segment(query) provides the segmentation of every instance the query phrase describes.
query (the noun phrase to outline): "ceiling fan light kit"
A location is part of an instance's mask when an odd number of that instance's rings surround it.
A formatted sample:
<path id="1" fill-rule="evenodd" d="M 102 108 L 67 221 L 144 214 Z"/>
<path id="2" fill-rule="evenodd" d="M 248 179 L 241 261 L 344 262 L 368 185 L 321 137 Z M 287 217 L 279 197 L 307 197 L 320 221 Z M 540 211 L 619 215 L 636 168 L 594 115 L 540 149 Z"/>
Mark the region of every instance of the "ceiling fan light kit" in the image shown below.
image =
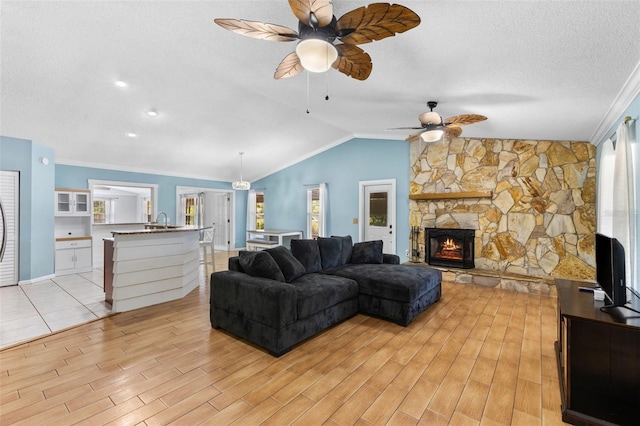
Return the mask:
<path id="1" fill-rule="evenodd" d="M 298 56 L 303 67 L 308 71 L 318 73 L 327 72 L 338 57 L 338 52 L 334 45 L 326 41 L 319 39 L 310 38 L 299 42 L 296 48 L 296 53 Z"/>
<path id="2" fill-rule="evenodd" d="M 440 140 L 444 134 L 444 131 L 440 129 L 435 129 L 433 130 L 429 130 L 421 134 L 421 139 L 425 142 L 429 143 L 436 142 Z"/>
<path id="3" fill-rule="evenodd" d="M 232 182 L 232 189 L 237 190 L 249 190 L 251 185 L 249 181 L 244 181 L 242 175 L 242 158 L 244 153 L 240 151 L 240 180 Z"/>

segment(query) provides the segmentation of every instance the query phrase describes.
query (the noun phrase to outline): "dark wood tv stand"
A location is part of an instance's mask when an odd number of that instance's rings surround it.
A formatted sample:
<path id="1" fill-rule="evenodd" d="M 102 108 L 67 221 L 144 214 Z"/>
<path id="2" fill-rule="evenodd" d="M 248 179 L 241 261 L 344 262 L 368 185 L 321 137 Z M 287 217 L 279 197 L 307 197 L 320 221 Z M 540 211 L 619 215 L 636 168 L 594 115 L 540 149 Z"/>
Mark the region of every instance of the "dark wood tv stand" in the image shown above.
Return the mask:
<path id="1" fill-rule="evenodd" d="M 594 286 L 594 283 L 559 279 L 555 279 L 558 296 L 558 339 L 555 343 L 562 401 L 562 421 L 578 425 L 605 425 L 609 424 L 632 425 L 640 425 L 640 318 L 622 318 L 622 314 L 627 316 L 638 315 L 632 311 L 621 308 L 615 308 L 620 315 L 611 315 L 600 310 L 604 302 L 594 301 L 592 293 L 579 291 L 578 286 Z M 640 303 L 635 299 L 632 306 L 638 310 Z"/>

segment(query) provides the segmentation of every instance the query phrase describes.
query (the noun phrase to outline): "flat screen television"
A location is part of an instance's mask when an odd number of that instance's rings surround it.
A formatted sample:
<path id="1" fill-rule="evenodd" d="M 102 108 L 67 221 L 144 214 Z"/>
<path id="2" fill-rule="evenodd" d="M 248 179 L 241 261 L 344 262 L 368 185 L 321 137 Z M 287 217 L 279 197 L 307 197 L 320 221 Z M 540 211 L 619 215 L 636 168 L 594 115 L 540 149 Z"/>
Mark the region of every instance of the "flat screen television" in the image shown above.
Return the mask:
<path id="1" fill-rule="evenodd" d="M 596 270 L 597 281 L 612 303 L 606 307 L 611 307 L 624 306 L 627 302 L 626 296 L 625 257 L 624 246 L 616 239 L 596 232 L 595 236 Z"/>

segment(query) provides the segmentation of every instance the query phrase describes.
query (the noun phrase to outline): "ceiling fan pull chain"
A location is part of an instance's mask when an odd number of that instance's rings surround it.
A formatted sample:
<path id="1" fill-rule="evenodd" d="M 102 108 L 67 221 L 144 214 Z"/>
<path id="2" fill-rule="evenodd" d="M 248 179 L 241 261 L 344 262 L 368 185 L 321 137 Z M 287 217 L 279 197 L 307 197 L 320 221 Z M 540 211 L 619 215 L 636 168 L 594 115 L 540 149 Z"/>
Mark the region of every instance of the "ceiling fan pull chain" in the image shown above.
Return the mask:
<path id="1" fill-rule="evenodd" d="M 328 101 L 329 99 L 329 73 L 327 72 L 325 72 L 326 78 L 326 93 L 325 100 Z"/>
<path id="2" fill-rule="evenodd" d="M 310 90 L 309 73 L 310 75 L 309 71 L 306 72 L 307 76 L 306 84 L 307 100 L 307 106 L 306 113 L 309 114 L 310 112 L 309 108 L 310 102 L 310 96 L 309 92 Z"/>

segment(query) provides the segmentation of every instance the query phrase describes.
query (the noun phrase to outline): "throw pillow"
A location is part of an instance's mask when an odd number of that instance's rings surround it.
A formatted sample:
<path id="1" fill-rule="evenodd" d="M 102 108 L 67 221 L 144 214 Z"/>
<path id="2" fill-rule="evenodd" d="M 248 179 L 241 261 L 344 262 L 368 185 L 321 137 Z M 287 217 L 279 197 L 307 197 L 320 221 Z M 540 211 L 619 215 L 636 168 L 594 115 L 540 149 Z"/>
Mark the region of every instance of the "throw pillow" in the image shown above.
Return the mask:
<path id="1" fill-rule="evenodd" d="M 314 273 L 322 270 L 322 266 L 320 253 L 317 241 L 308 239 L 293 239 L 290 246 L 293 256 L 301 262 L 307 273 Z"/>
<path id="2" fill-rule="evenodd" d="M 252 276 L 261 277 L 284 282 L 285 280 L 284 276 L 273 257 L 269 253 L 262 251 L 247 251 L 239 253 L 239 261 L 241 266 L 246 273 Z"/>
<path id="3" fill-rule="evenodd" d="M 286 282 L 290 282 L 305 274 L 306 272 L 304 265 L 294 257 L 290 250 L 283 246 L 279 246 L 265 250 L 263 250 L 271 255 L 279 267 L 284 277 Z"/>
<path id="4" fill-rule="evenodd" d="M 325 238 L 320 237 L 319 236 L 317 240 L 321 258 L 322 269 L 327 269 L 336 267 L 340 265 L 342 244 L 341 240 L 334 238 Z"/>
<path id="5" fill-rule="evenodd" d="M 343 265 L 349 263 L 351 258 L 353 245 L 352 239 L 350 235 L 345 236 L 332 236 L 330 237 L 341 240 L 341 252 L 340 261 L 339 265 Z"/>
<path id="6" fill-rule="evenodd" d="M 383 245 L 383 240 L 377 240 L 375 241 L 369 241 L 357 243 L 353 245 L 351 260 L 351 263 L 358 264 L 383 264 L 383 255 L 382 251 Z"/>

